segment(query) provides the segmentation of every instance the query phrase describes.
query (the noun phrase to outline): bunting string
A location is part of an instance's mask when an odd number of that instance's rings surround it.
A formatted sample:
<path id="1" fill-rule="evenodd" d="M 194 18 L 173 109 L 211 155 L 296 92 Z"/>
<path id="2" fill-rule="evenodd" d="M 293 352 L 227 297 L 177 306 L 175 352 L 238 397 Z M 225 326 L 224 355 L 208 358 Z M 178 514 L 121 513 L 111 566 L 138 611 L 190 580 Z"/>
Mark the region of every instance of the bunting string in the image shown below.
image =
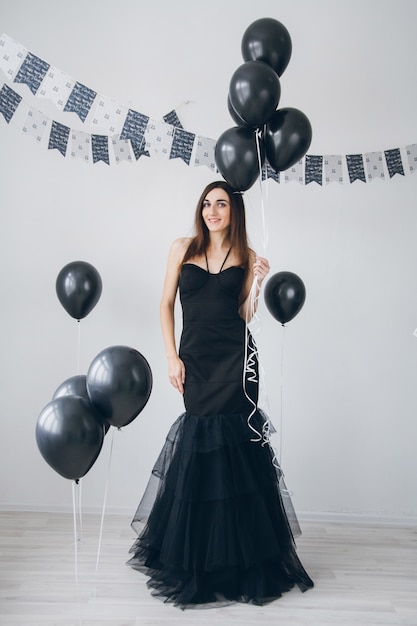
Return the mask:
<path id="1" fill-rule="evenodd" d="M 6 82 L 0 87 L 0 113 L 8 125 L 12 121 L 18 109 L 22 109 L 25 120 L 20 130 L 50 150 L 56 150 L 65 158 L 79 159 L 88 164 L 104 163 L 110 165 L 136 162 L 142 157 L 156 157 L 164 159 L 180 159 L 188 166 L 205 166 L 218 173 L 214 156 L 216 140 L 184 129 L 175 109 L 163 116 L 163 120 L 155 120 L 112 99 L 97 92 L 39 57 L 7 35 L 0 35 L 0 69 L 11 84 L 25 84 L 34 97 L 50 99 L 60 112 L 74 113 L 88 130 L 74 129 L 49 117 L 29 104 Z M 283 172 L 275 172 L 267 162 L 261 170 L 262 180 L 270 179 L 277 184 L 295 182 L 302 185 L 315 183 L 323 187 L 333 183 L 339 184 L 359 182 L 369 183 L 375 180 L 390 180 L 396 175 L 403 176 L 413 174 L 417 168 L 417 143 L 379 151 L 341 155 L 307 155 L 292 167 Z"/>

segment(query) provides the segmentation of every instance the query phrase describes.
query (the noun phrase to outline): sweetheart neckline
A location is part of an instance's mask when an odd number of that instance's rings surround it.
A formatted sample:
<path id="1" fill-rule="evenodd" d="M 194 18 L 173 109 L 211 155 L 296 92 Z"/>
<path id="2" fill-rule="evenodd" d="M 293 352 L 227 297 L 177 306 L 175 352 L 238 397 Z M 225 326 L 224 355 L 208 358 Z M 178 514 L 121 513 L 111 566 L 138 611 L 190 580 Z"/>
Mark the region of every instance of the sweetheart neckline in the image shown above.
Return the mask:
<path id="1" fill-rule="evenodd" d="M 205 273 L 212 276 L 217 276 L 231 269 L 238 269 L 243 270 L 245 269 L 239 266 L 229 266 L 224 269 L 223 269 L 216 273 L 209 272 L 208 270 L 194 263 L 191 263 L 187 262 L 182 265 L 182 267 L 188 266 L 187 265 L 195 267 L 201 270 Z"/>

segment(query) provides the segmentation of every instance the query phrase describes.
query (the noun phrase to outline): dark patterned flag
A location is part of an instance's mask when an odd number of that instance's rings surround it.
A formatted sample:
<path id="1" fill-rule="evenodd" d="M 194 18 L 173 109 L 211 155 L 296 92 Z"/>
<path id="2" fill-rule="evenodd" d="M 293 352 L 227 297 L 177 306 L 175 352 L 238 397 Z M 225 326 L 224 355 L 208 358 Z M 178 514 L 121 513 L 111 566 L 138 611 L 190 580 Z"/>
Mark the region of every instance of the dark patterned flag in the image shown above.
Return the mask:
<path id="1" fill-rule="evenodd" d="M 9 123 L 22 99 L 21 96 L 12 89 L 5 84 L 0 91 L 0 112 L 4 117 L 7 123 Z"/>
<path id="2" fill-rule="evenodd" d="M 167 123 L 177 128 L 183 129 L 183 125 L 181 123 L 175 110 L 172 110 L 167 114 L 163 116 L 163 120 Z"/>
<path id="3" fill-rule="evenodd" d="M 136 111 L 129 109 L 126 117 L 124 123 L 120 137 L 121 140 L 131 140 L 132 145 L 141 146 L 144 135 L 149 119 L 149 117 Z"/>
<path id="4" fill-rule="evenodd" d="M 305 183 L 306 185 L 312 182 L 315 182 L 322 186 L 323 162 L 323 157 L 318 155 L 306 155 L 305 162 Z"/>
<path id="5" fill-rule="evenodd" d="M 52 124 L 49 138 L 48 149 L 57 149 L 65 158 L 70 132 L 70 128 L 62 124 L 52 120 Z"/>
<path id="6" fill-rule="evenodd" d="M 26 84 L 35 96 L 50 66 L 43 60 L 29 52 L 25 58 L 21 66 L 14 79 L 14 82 Z"/>
<path id="7" fill-rule="evenodd" d="M 175 128 L 174 133 L 173 141 L 170 154 L 170 159 L 181 158 L 188 166 L 190 163 L 195 138 L 195 134 L 186 131 L 180 128 Z"/>
<path id="8" fill-rule="evenodd" d="M 353 183 L 356 179 L 366 183 L 366 180 L 362 154 L 355 154 L 353 155 L 346 155 L 347 166 L 349 175 L 350 183 Z"/>
<path id="9" fill-rule="evenodd" d="M 150 157 L 149 153 L 146 149 L 146 142 L 144 138 L 143 138 L 141 143 L 139 144 L 131 140 L 131 144 L 136 161 L 137 159 L 138 161 L 141 156 L 145 156 Z"/>
<path id="10" fill-rule="evenodd" d="M 110 164 L 109 159 L 108 140 L 108 136 L 102 135 L 91 135 L 92 143 L 92 149 L 93 163 L 97 163 L 99 161 L 103 161 L 109 165 Z"/>
<path id="11" fill-rule="evenodd" d="M 387 165 L 390 178 L 392 178 L 395 174 L 399 174 L 404 176 L 404 171 L 401 157 L 400 148 L 388 150 L 385 151 L 385 157 Z"/>
<path id="12" fill-rule="evenodd" d="M 262 168 L 262 180 L 266 180 L 270 178 L 274 180 L 275 182 L 279 183 L 280 181 L 280 173 L 275 171 L 270 165 L 268 162 L 265 162 Z"/>
<path id="13" fill-rule="evenodd" d="M 76 82 L 66 103 L 64 108 L 64 112 L 73 112 L 78 115 L 82 122 L 84 122 L 88 114 L 96 96 L 96 92 L 83 85 L 78 82 Z"/>

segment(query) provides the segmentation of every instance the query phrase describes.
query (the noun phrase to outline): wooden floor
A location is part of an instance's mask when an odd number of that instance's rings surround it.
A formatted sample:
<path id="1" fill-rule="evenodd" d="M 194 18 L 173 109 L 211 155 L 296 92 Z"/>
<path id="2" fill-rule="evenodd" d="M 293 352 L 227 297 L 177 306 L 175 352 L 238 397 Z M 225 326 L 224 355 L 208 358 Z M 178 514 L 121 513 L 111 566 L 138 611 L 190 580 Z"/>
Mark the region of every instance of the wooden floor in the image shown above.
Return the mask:
<path id="1" fill-rule="evenodd" d="M 207 626 L 218 624 L 242 626 L 267 624 L 279 626 L 396 625 L 417 626 L 417 527 L 307 522 L 302 523 L 303 534 L 297 542 L 299 556 L 317 586 L 303 594 L 295 589 L 266 607 L 236 604 L 220 608 L 182 611 L 153 598 L 146 587 L 145 576 L 125 565 L 134 534 L 130 527 L 130 519 L 123 516 L 109 515 L 105 518 L 100 548 L 100 515 L 84 515 L 77 542 L 74 541 L 73 516 L 68 514 L 21 512 L 0 512 L 0 625 L 5 626 L 77 626 L 164 626 L 189 624 Z"/>

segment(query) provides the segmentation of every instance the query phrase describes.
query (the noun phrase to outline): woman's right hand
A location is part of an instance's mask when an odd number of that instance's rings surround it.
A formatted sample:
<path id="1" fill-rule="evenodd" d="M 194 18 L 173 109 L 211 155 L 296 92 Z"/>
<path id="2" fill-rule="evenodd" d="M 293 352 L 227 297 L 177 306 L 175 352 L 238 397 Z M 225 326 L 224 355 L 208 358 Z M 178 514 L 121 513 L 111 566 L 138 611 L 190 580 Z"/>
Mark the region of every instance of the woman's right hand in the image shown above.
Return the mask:
<path id="1" fill-rule="evenodd" d="M 173 387 L 175 388 L 182 394 L 184 393 L 185 373 L 185 367 L 183 361 L 176 355 L 168 358 L 168 373 L 169 379 Z"/>

